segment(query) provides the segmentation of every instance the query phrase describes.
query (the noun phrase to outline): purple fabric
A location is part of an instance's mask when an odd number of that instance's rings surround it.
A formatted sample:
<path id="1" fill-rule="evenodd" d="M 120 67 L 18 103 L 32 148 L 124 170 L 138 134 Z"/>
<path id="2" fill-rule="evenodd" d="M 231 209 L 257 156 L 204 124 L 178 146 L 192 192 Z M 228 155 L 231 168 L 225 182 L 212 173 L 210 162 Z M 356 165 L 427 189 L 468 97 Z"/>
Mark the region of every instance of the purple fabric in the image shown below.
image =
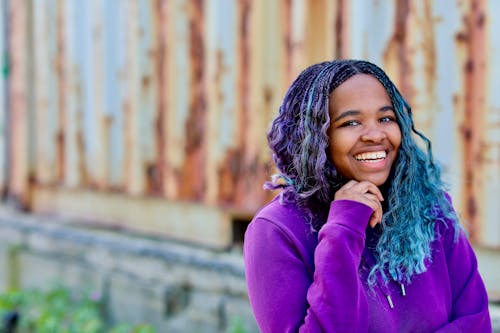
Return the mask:
<path id="1" fill-rule="evenodd" d="M 364 229 L 373 210 L 364 204 L 346 200 L 334 201 L 331 205 L 328 220 L 319 233 L 312 232 L 299 211 L 295 207 L 283 206 L 275 199 L 258 212 L 249 226 L 245 236 L 244 255 L 249 298 L 258 324 L 262 332 L 428 332 L 492 332 L 486 290 L 477 269 L 476 257 L 465 235 L 461 232 L 457 242 L 454 241 L 454 229 L 451 224 L 447 227 L 442 223 L 436 223 L 438 237 L 432 244 L 432 258 L 425 273 L 414 276 L 410 284 L 405 285 L 406 297 L 402 292 L 400 284 L 393 281 L 386 287 L 375 286 L 369 287 L 366 281 L 369 269 L 366 257 L 369 253 L 371 232 Z M 394 307 L 390 306 L 385 294 L 390 294 Z"/>

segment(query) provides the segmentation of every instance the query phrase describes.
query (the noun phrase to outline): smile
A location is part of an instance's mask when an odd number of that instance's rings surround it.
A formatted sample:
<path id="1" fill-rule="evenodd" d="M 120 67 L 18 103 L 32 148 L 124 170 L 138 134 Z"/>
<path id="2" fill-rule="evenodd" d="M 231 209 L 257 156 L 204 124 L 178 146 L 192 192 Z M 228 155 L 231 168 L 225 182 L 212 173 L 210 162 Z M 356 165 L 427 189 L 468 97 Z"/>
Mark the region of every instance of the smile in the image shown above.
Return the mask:
<path id="1" fill-rule="evenodd" d="M 386 157 L 386 152 L 384 151 L 379 151 L 377 152 L 368 152 L 354 155 L 354 157 L 357 161 L 373 163 L 376 162 L 380 162 L 380 161 L 385 159 Z"/>

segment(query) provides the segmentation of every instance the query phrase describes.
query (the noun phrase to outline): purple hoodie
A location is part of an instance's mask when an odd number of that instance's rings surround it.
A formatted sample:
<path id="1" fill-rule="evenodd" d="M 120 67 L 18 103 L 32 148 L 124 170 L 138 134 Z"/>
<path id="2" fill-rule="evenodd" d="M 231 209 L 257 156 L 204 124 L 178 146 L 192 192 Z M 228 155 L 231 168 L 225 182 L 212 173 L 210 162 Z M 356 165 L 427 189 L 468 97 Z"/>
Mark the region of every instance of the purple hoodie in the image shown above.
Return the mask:
<path id="1" fill-rule="evenodd" d="M 280 205 L 279 200 L 275 199 L 257 213 L 245 234 L 244 255 L 249 298 L 258 324 L 262 332 L 399 332 L 470 332 L 479 333 L 492 331 L 485 288 L 477 269 L 476 257 L 465 235 L 461 232 L 457 241 L 454 241 L 454 228 L 451 222 L 436 224 L 437 238 L 431 243 L 432 259 L 427 265 L 427 271 L 412 277 L 411 283 L 403 286 L 393 281 L 387 285 L 379 283 L 371 287 L 366 283 L 369 269 L 373 263 L 370 244 L 376 242 L 377 236 L 367 225 L 372 209 L 364 204 L 348 200 L 340 200 L 332 202 L 327 222 L 318 233 L 312 231 L 297 207 Z"/>

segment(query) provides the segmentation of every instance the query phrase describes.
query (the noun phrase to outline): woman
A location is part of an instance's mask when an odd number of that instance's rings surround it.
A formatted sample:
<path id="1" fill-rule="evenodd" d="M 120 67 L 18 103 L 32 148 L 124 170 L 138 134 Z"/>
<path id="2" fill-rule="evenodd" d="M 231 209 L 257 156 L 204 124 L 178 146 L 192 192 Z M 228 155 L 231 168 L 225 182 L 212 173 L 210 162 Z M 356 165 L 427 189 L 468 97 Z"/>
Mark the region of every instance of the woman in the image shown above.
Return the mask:
<path id="1" fill-rule="evenodd" d="M 475 255 L 457 220 L 449 196 L 444 192 L 439 168 L 433 161 L 429 140 L 414 129 L 410 108 L 382 69 L 367 61 L 342 60 L 316 64 L 303 71 L 290 87 L 267 137 L 278 172 L 267 185 L 268 189 L 281 189 L 280 195 L 260 210 L 250 224 L 245 235 L 244 254 L 249 297 L 261 332 L 491 332 L 486 290 L 478 272 Z M 416 136 L 428 144 L 425 152 L 417 146 Z"/>

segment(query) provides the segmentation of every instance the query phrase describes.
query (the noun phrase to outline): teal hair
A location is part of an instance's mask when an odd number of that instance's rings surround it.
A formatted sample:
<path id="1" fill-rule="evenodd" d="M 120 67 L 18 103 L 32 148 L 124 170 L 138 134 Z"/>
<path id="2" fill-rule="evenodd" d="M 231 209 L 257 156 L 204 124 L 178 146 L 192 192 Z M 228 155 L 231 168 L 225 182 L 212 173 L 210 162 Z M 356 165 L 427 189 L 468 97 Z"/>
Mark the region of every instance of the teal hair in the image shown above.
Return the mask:
<path id="1" fill-rule="evenodd" d="M 401 144 L 387 184 L 385 206 L 382 222 L 383 231 L 376 248 L 377 260 L 369 275 L 369 283 L 374 284 L 378 272 L 387 282 L 390 278 L 402 282 L 409 282 L 412 276 L 426 271 L 426 262 L 431 259 L 431 243 L 436 237 L 436 222 L 443 222 L 447 219 L 452 221 L 454 226 L 458 227 L 458 221 L 445 194 L 445 186 L 441 178 L 441 172 L 432 155 L 431 142 L 422 134 L 415 129 L 411 109 L 398 90 L 383 70 L 370 62 L 358 60 L 338 60 L 316 64 L 305 69 L 291 85 L 285 96 L 277 117 L 272 123 L 268 136 L 269 145 L 273 152 L 273 160 L 279 172 L 264 186 L 269 189 L 281 188 L 281 203 L 295 203 L 307 212 L 312 227 L 317 231 L 325 222 L 329 207 L 335 193 L 346 181 L 338 174 L 328 154 L 329 138 L 327 132 L 330 125 L 329 102 L 331 92 L 352 76 L 358 74 L 372 75 L 383 85 L 393 105 L 402 137 Z M 421 149 L 416 141 L 420 139 L 426 148 Z"/>

